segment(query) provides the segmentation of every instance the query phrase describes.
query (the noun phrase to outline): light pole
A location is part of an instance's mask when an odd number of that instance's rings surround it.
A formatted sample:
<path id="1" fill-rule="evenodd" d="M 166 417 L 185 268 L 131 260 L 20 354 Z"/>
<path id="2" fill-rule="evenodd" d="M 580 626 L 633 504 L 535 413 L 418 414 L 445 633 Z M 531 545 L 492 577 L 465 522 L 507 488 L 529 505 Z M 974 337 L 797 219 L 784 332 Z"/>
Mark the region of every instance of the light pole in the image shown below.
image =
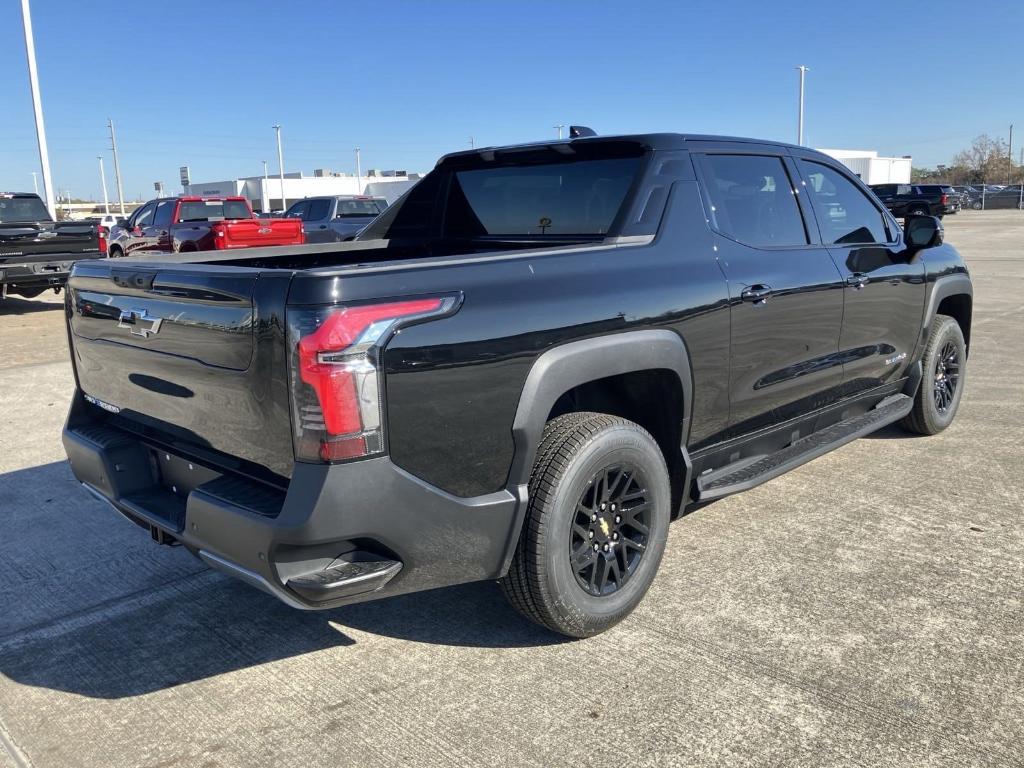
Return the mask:
<path id="1" fill-rule="evenodd" d="M 280 191 L 281 197 L 282 213 L 286 208 L 286 203 L 284 187 L 284 175 L 283 156 L 281 138 L 281 124 L 276 124 L 271 127 L 276 131 L 277 148 L 279 164 Z"/>
<path id="2" fill-rule="evenodd" d="M 1007 185 L 1008 187 L 1012 181 L 1011 177 L 1012 175 L 1012 163 L 1013 131 L 1013 124 L 1010 124 L 1009 131 L 1008 158 Z"/>
<path id="3" fill-rule="evenodd" d="M 475 141 L 473 136 L 469 136 L 469 145 L 471 149 L 475 149 Z"/>
<path id="4" fill-rule="evenodd" d="M 115 173 L 115 178 L 121 216 L 125 216 L 123 189 L 116 143 L 116 136 L 112 120 L 108 118 L 108 126 L 110 133 Z"/>
<path id="5" fill-rule="evenodd" d="M 801 65 L 795 68 L 799 71 L 799 97 L 798 120 L 798 144 L 802 146 L 804 143 L 804 112 L 805 90 L 805 76 L 807 71 L 809 71 L 809 67 Z"/>
<path id="6" fill-rule="evenodd" d="M 34 192 L 38 195 L 38 189 L 37 172 L 31 172 L 33 179 Z"/>
<path id="7" fill-rule="evenodd" d="M 102 156 L 96 156 L 99 163 L 100 178 L 103 196 L 105 214 L 110 214 L 109 206 L 109 202 L 107 190 L 103 160 Z"/>
<path id="8" fill-rule="evenodd" d="M 557 135 L 559 140 L 563 139 L 563 134 L 564 124 L 558 124 L 553 126 L 557 131 Z"/>
<path id="9" fill-rule="evenodd" d="M 41 168 L 43 176 L 44 193 L 46 206 L 51 215 L 55 217 L 54 193 L 53 189 L 48 156 L 48 152 L 36 64 L 33 32 L 29 4 L 29 0 L 22 0 L 22 12 L 27 61 L 37 134 L 37 142 Z"/>
<path id="10" fill-rule="evenodd" d="M 361 177 L 361 163 L 360 148 L 356 147 L 354 150 L 355 155 L 357 186 L 357 194 L 362 194 Z"/>

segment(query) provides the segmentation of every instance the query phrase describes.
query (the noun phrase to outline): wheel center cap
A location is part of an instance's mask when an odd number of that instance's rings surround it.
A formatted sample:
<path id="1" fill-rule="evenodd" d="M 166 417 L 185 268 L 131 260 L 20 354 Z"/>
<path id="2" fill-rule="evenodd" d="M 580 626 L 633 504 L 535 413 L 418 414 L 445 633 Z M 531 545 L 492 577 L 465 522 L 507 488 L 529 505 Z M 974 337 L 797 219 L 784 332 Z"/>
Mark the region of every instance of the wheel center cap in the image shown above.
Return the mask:
<path id="1" fill-rule="evenodd" d="M 607 537 L 610 535 L 610 527 L 607 521 L 603 516 L 599 520 L 599 525 L 604 536 Z"/>

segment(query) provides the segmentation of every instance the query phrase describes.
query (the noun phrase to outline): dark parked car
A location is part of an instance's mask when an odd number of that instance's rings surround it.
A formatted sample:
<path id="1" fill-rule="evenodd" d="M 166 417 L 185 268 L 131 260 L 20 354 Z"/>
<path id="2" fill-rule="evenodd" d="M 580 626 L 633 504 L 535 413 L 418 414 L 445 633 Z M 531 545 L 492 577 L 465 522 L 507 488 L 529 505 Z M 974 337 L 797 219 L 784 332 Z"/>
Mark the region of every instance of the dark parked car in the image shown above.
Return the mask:
<path id="1" fill-rule="evenodd" d="M 73 263 L 79 260 L 103 258 L 107 257 L 107 229 L 91 221 L 54 221 L 39 196 L 31 193 L 0 193 L 0 298 L 6 298 L 9 293 L 29 298 L 37 296 L 49 289 L 59 292 L 66 281 Z"/>
<path id="2" fill-rule="evenodd" d="M 892 422 L 920 434 L 935 434 L 952 423 L 963 393 L 971 328 L 972 286 L 967 269 L 936 218 L 911 216 L 902 227 L 855 176 L 832 158 L 805 148 L 744 139 L 659 134 L 570 140 L 452 153 L 353 242 L 77 264 L 71 280 L 66 310 L 76 389 L 63 437 L 72 470 L 85 488 L 167 544 L 181 544 L 200 559 L 298 608 L 314 609 L 476 580 L 498 579 L 515 608 L 555 632 L 583 637 L 603 631 L 630 613 L 651 585 L 667 542 L 669 519 L 692 506 L 750 488 Z"/>
<path id="3" fill-rule="evenodd" d="M 384 198 L 367 196 L 325 196 L 307 198 L 297 202 L 289 208 L 286 217 L 302 219 L 307 243 L 340 242 L 352 239 L 381 213 L 387 208 L 387 202 Z"/>
<path id="4" fill-rule="evenodd" d="M 941 218 L 946 215 L 960 211 L 960 195 L 949 185 L 907 184 L 880 184 L 871 185 L 871 189 L 894 216 L 900 218 L 910 215 L 929 215 Z"/>
<path id="5" fill-rule="evenodd" d="M 1021 185 L 1005 186 L 993 191 L 986 190 L 984 198 L 978 197 L 971 206 L 977 209 L 1024 209 L 1024 199 L 1021 192 Z"/>

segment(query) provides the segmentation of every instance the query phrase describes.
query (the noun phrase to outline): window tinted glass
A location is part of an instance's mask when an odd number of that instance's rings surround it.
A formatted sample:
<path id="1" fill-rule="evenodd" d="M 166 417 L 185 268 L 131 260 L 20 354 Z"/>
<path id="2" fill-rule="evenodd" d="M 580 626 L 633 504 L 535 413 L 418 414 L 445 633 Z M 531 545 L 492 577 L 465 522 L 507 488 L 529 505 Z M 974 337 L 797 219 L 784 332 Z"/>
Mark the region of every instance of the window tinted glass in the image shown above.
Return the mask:
<path id="1" fill-rule="evenodd" d="M 308 201 L 301 201 L 292 205 L 287 211 L 285 215 L 288 218 L 305 218 L 308 211 L 309 204 Z"/>
<path id="2" fill-rule="evenodd" d="M 741 242 L 755 246 L 781 246 L 806 245 L 808 241 L 791 183 L 781 158 L 767 156 L 722 155 L 707 155 L 703 162 L 715 226 L 720 232 Z"/>
<path id="3" fill-rule="evenodd" d="M 802 171 L 807 179 L 807 189 L 814 206 L 822 236 L 825 242 L 837 244 L 888 242 L 889 238 L 883 215 L 864 193 L 848 179 L 837 171 L 823 164 L 800 159 Z"/>
<path id="4" fill-rule="evenodd" d="M 160 227 L 165 227 L 170 225 L 173 212 L 175 201 L 165 201 L 158 204 L 153 221 L 154 225 Z"/>
<path id="5" fill-rule="evenodd" d="M 151 224 L 156 205 L 155 203 L 149 203 L 141 209 L 134 221 L 134 227 L 143 227 Z"/>
<path id="6" fill-rule="evenodd" d="M 41 200 L 37 197 L 20 197 L 0 195 L 0 223 L 31 222 L 50 221 L 50 215 Z"/>
<path id="7" fill-rule="evenodd" d="M 616 217 L 639 167 L 640 158 L 620 158 L 549 164 L 513 166 L 457 171 L 452 174 L 444 233 L 451 237 L 470 237 L 486 235 L 601 235 L 607 233 Z"/>
<path id="8" fill-rule="evenodd" d="M 380 214 L 387 206 L 386 201 L 368 200 L 345 200 L 338 201 L 336 215 L 338 218 L 376 216 Z"/>
<path id="9" fill-rule="evenodd" d="M 330 207 L 330 200 L 321 199 L 309 200 L 309 208 L 307 213 L 303 218 L 314 221 L 325 219 L 329 215 Z"/>
<path id="10" fill-rule="evenodd" d="M 192 221 L 201 221 L 227 219 L 249 219 L 250 215 L 248 208 L 242 201 L 191 201 L 182 203 L 179 212 L 179 221 L 185 222 Z"/>

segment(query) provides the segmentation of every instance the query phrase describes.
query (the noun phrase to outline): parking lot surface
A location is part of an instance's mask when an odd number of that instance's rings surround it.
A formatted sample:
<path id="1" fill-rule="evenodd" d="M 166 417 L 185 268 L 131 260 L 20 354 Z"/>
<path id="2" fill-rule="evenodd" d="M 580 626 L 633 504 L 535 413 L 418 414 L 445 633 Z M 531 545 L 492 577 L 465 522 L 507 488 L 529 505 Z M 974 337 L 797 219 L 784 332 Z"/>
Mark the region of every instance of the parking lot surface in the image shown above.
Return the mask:
<path id="1" fill-rule="evenodd" d="M 937 437 L 918 438 L 889 427 L 744 494 L 706 506 L 672 523 L 667 553 L 652 591 L 632 617 L 603 636 L 570 642 L 521 621 L 490 582 L 419 594 L 320 613 L 300 613 L 210 570 L 181 549 L 163 547 L 80 490 L 64 459 L 59 433 L 73 387 L 59 296 L 0 305 L 0 766 L 393 766 L 397 765 L 536 766 L 577 765 L 1024 766 L 1024 504 L 1024 215 L 1014 211 L 968 212 L 946 219 L 947 237 L 968 260 L 975 284 L 974 324 L 966 393 L 955 425 Z"/>

